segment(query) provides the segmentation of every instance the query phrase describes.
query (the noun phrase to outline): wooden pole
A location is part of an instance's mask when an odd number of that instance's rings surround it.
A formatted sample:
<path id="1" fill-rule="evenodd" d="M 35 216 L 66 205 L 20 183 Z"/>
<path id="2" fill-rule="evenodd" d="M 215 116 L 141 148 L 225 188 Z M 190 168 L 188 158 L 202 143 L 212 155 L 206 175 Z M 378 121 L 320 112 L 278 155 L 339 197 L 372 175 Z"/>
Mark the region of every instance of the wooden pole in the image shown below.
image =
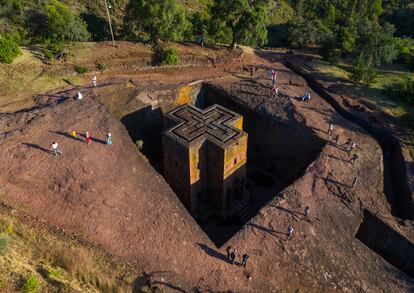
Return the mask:
<path id="1" fill-rule="evenodd" d="M 116 44 L 115 43 L 113 31 L 111 21 L 109 10 L 107 0 L 104 0 L 105 4 L 105 6 L 107 14 L 108 21 L 110 29 L 110 31 L 112 39 L 112 43 L 115 48 L 116 46 Z"/>

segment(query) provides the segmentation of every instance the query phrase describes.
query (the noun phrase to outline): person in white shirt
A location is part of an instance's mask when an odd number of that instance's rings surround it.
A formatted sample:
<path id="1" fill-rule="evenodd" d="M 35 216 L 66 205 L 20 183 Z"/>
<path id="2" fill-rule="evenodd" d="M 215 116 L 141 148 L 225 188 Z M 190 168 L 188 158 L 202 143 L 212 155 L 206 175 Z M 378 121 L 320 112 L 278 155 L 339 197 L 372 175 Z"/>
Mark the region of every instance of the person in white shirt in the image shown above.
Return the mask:
<path id="1" fill-rule="evenodd" d="M 58 147 L 58 143 L 57 142 L 53 142 L 51 146 L 52 147 L 52 151 L 53 151 L 55 156 L 59 155 L 58 154 L 62 155 L 62 153 L 59 149 Z"/>
<path id="2" fill-rule="evenodd" d="M 98 86 L 97 85 L 97 77 L 94 75 L 92 78 L 92 82 L 94 87 Z"/>
<path id="3" fill-rule="evenodd" d="M 83 98 L 83 94 L 82 96 L 81 92 L 78 91 L 77 94 L 77 100 L 82 100 Z"/>

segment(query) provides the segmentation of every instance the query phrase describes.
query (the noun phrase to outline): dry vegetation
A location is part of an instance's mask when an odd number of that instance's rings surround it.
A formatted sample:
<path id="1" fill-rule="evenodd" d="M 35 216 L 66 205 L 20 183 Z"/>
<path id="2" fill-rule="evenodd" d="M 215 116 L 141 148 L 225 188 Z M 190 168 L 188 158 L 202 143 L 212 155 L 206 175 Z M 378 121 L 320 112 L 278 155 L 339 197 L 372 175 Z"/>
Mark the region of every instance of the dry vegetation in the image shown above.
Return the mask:
<path id="1" fill-rule="evenodd" d="M 43 227 L 32 227 L 21 223 L 21 219 L 3 208 L 0 212 L 0 292 L 7 292 L 93 292 L 142 292 L 151 291 L 137 276 L 129 265 L 119 260 L 115 260 L 98 249 L 86 246 L 73 239 L 69 239 L 61 235 L 52 234 Z"/>

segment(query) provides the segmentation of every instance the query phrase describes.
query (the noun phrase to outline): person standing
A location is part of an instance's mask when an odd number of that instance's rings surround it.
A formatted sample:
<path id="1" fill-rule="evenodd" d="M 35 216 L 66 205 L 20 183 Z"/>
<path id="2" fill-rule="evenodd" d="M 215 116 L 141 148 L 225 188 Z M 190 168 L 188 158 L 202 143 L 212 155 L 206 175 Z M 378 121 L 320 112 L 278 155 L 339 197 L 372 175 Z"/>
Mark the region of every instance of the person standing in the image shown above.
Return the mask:
<path id="1" fill-rule="evenodd" d="M 352 139 L 350 138 L 348 138 L 346 142 L 345 142 L 343 146 L 345 146 L 346 150 L 348 150 L 352 142 Z"/>
<path id="2" fill-rule="evenodd" d="M 291 238 L 293 236 L 294 230 L 292 226 L 289 226 L 288 229 L 288 238 Z"/>
<path id="3" fill-rule="evenodd" d="M 235 249 L 233 249 L 230 254 L 230 261 L 233 266 L 235 263 L 235 262 L 237 255 L 237 250 Z"/>
<path id="4" fill-rule="evenodd" d="M 351 157 L 350 161 L 351 165 L 352 163 L 353 165 L 358 158 L 358 155 L 356 154 L 355 154 Z"/>
<path id="5" fill-rule="evenodd" d="M 53 142 L 51 146 L 52 147 L 52 151 L 53 151 L 55 156 L 59 155 L 58 154 L 62 155 L 62 153 L 59 149 L 58 147 L 58 143 L 57 142 Z"/>
<path id="6" fill-rule="evenodd" d="M 243 254 L 242 259 L 240 266 L 241 266 L 245 268 L 247 264 L 247 262 L 249 258 L 250 257 L 246 254 Z"/>
<path id="7" fill-rule="evenodd" d="M 76 141 L 77 137 L 77 132 L 74 130 L 71 131 L 71 135 Z"/>
<path id="8" fill-rule="evenodd" d="M 339 134 L 337 134 L 334 138 L 332 142 L 336 144 L 334 145 L 338 145 L 339 139 Z"/>
<path id="9" fill-rule="evenodd" d="M 353 178 L 353 182 L 351 188 L 352 189 L 354 189 L 355 185 L 356 187 L 357 182 L 357 178 L 355 177 Z"/>
<path id="10" fill-rule="evenodd" d="M 309 206 L 306 206 L 304 210 L 304 215 L 306 220 L 307 219 L 309 215 L 310 211 L 310 210 Z"/>
<path id="11" fill-rule="evenodd" d="M 357 144 L 354 142 L 353 141 L 349 149 L 349 152 L 351 152 L 356 148 Z"/>
<path id="12" fill-rule="evenodd" d="M 82 100 L 83 98 L 83 96 L 79 90 L 77 93 L 77 100 Z"/>
<path id="13" fill-rule="evenodd" d="M 85 135 L 86 143 L 89 144 L 91 143 L 91 138 L 88 131 L 87 133 L 86 131 Z"/>
<path id="14" fill-rule="evenodd" d="M 329 123 L 328 130 L 328 134 L 330 137 L 333 133 L 334 127 L 332 123 Z"/>
<path id="15" fill-rule="evenodd" d="M 97 87 L 97 77 L 94 75 L 92 78 L 92 82 L 94 87 Z"/>
<path id="16" fill-rule="evenodd" d="M 107 134 L 107 145 L 112 145 L 112 135 L 109 131 Z"/>
<path id="17" fill-rule="evenodd" d="M 226 248 L 226 252 L 227 256 L 226 254 L 227 259 L 231 262 L 231 256 L 232 248 L 233 247 L 229 246 Z"/>
<path id="18" fill-rule="evenodd" d="M 272 95 L 276 97 L 279 93 L 279 89 L 277 87 L 273 87 L 272 90 Z"/>

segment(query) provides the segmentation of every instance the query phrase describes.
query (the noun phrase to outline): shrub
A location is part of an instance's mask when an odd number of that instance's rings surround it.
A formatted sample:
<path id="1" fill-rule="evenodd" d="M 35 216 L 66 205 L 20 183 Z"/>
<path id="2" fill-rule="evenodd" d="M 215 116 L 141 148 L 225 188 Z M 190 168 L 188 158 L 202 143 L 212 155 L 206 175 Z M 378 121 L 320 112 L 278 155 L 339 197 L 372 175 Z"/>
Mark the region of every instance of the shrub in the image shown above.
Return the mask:
<path id="1" fill-rule="evenodd" d="M 76 65 L 75 67 L 75 71 L 79 74 L 84 74 L 88 72 L 88 71 L 87 67 L 83 67 L 83 66 Z"/>
<path id="2" fill-rule="evenodd" d="M 103 72 L 106 68 L 106 64 L 102 62 L 98 62 L 96 66 L 99 71 Z"/>
<path id="3" fill-rule="evenodd" d="M 46 49 L 45 48 L 43 52 L 46 60 L 52 60 L 54 59 L 54 55 L 50 50 Z"/>
<path id="4" fill-rule="evenodd" d="M 142 150 L 144 142 L 142 140 L 138 140 L 136 141 L 136 145 L 138 149 L 138 150 Z"/>
<path id="5" fill-rule="evenodd" d="M 170 65 L 174 65 L 179 63 L 179 58 L 178 51 L 174 48 L 168 48 L 163 51 L 162 58 L 162 64 Z"/>
<path id="6" fill-rule="evenodd" d="M 7 251 L 10 245 L 11 239 L 11 237 L 7 234 L 3 233 L 1 234 L 0 235 L 0 255 L 4 255 Z"/>
<path id="7" fill-rule="evenodd" d="M 21 54 L 21 51 L 18 45 L 14 39 L 7 36 L 0 36 L 0 62 L 10 64 L 14 59 L 16 57 Z"/>
<path id="8" fill-rule="evenodd" d="M 27 278 L 23 286 L 24 292 L 29 293 L 34 293 L 39 291 L 40 287 L 40 282 L 38 278 L 34 275 L 31 275 L 31 276 Z"/>
<path id="9" fill-rule="evenodd" d="M 55 268 L 57 269 L 50 269 L 49 272 L 49 276 L 53 278 L 60 278 L 62 274 L 62 270 L 59 268 Z"/>

